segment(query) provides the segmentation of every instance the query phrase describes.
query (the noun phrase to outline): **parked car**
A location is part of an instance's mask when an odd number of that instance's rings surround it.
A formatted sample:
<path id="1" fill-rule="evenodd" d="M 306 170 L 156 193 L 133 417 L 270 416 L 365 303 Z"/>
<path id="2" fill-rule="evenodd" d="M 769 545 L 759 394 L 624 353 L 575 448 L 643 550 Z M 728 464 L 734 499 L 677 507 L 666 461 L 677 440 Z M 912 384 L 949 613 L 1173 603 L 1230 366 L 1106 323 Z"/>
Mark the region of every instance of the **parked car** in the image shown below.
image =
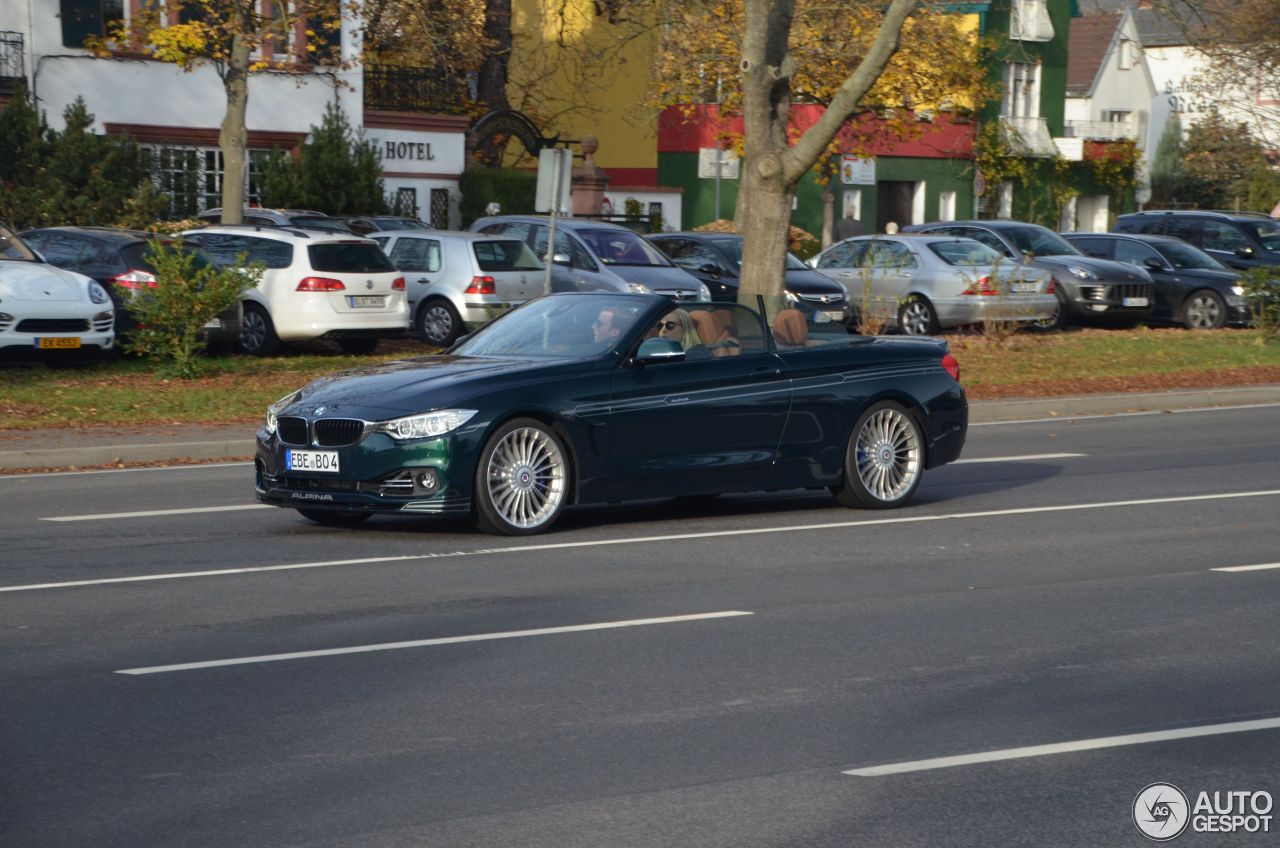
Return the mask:
<path id="1" fill-rule="evenodd" d="M 408 230 L 423 230 L 428 231 L 436 229 L 424 221 L 412 217 L 381 215 L 373 216 L 337 216 L 336 218 L 357 234 L 364 235 L 381 231 Z"/>
<path id="2" fill-rule="evenodd" d="M 298 510 L 306 519 L 329 524 L 353 524 L 374 514 L 474 516 L 483 530 L 506 535 L 526 535 L 549 529 L 567 505 L 727 492 L 828 487 L 843 505 L 890 509 L 907 504 L 925 472 L 959 457 L 967 431 L 967 406 L 957 363 L 941 340 L 854 337 L 832 322 L 828 333 L 806 338 L 798 309 L 783 309 L 766 322 L 763 311 L 726 303 L 681 303 L 691 313 L 725 312 L 718 326 L 731 327 L 738 343 L 721 357 L 654 333 L 676 305 L 666 296 L 568 293 L 536 298 L 493 322 L 444 355 L 384 364 L 319 379 L 271 405 L 256 440 L 255 487 L 259 502 Z"/>
<path id="3" fill-rule="evenodd" d="M 605 291 L 642 293 L 655 292 L 680 300 L 711 300 L 710 291 L 695 278 L 676 266 L 660 251 L 632 230 L 617 224 L 586 219 L 565 218 L 556 220 L 556 245 L 551 257 L 553 264 L 553 290 L 558 291 Z M 539 259 L 546 261 L 549 236 L 549 222 L 546 216 L 502 215 L 476 219 L 468 229 L 473 232 L 511 236 L 525 240 Z"/>
<path id="4" fill-rule="evenodd" d="M 739 234 L 711 232 L 675 232 L 649 235 L 645 237 L 667 255 L 673 263 L 687 271 L 708 287 L 713 301 L 737 302 L 743 239 Z M 815 271 L 795 256 L 788 252 L 785 267 L 785 291 L 790 301 L 807 303 L 825 318 L 847 324 L 857 322 L 848 292 L 841 283 Z"/>
<path id="5" fill-rule="evenodd" d="M 402 230 L 370 233 L 370 237 L 383 249 L 397 269 L 405 273 L 410 323 L 428 342 L 443 347 L 450 346 L 459 336 L 492 320 L 509 309 L 545 292 L 546 281 L 545 268 L 524 241 L 511 237 L 447 231 Z"/>
<path id="6" fill-rule="evenodd" d="M 244 319 L 238 349 L 248 354 L 264 356 L 276 353 L 282 343 L 321 339 L 334 339 L 346 353 L 372 353 L 381 338 L 403 336 L 409 323 L 404 278 L 374 241 L 352 235 L 299 229 L 225 225 L 183 232 L 184 239 L 200 246 L 216 265 L 236 267 L 244 263 L 260 263 L 265 269 L 258 284 L 244 295 Z"/>
<path id="7" fill-rule="evenodd" d="M 1136 234 L 1100 233 L 1070 233 L 1063 236 L 1087 255 L 1116 260 L 1141 267 L 1149 273 L 1155 282 L 1155 305 L 1148 319 L 1156 322 L 1181 324 L 1190 329 L 1218 328 L 1225 324 L 1246 325 L 1252 321 L 1238 272 L 1229 269 L 1201 250 L 1177 238 Z"/>
<path id="8" fill-rule="evenodd" d="M 930 335 L 941 329 L 993 320 L 1032 324 L 1052 319 L 1058 307 L 1052 274 L 1007 259 L 998 252 L 974 240 L 943 235 L 908 235 L 858 236 L 833 244 L 814 258 L 814 268 L 840 282 L 851 292 L 869 292 L 862 307 L 907 335 Z"/>
<path id="9" fill-rule="evenodd" d="M 1204 210 L 1148 210 L 1119 216 L 1115 227 L 1116 232 L 1172 236 L 1199 248 L 1228 267 L 1242 270 L 1280 265 L 1280 222 L 1263 213 L 1235 212 L 1220 212 Z"/>
<path id="10" fill-rule="evenodd" d="M 65 351 L 69 350 L 97 354 L 111 350 L 114 342 L 114 307 L 109 294 L 99 283 L 84 275 L 65 270 L 47 262 L 6 225 L 0 221 L 0 348 L 6 353 Z"/>
<path id="11" fill-rule="evenodd" d="M 1125 264 L 1086 256 L 1055 232 L 1040 225 L 1004 220 L 973 220 L 941 222 L 904 227 L 902 231 L 941 234 L 976 239 L 1007 257 L 1053 273 L 1059 309 L 1046 326 L 1062 326 L 1069 323 L 1134 324 L 1147 317 L 1154 305 L 1154 282 L 1144 270 Z"/>
<path id="12" fill-rule="evenodd" d="M 307 210 L 269 209 L 258 207 L 244 207 L 242 224 L 264 227 L 289 227 L 313 229 L 342 233 L 355 233 L 344 221 L 319 212 Z M 198 219 L 210 225 L 220 225 L 222 221 L 222 210 L 218 207 L 199 213 Z"/>
<path id="13" fill-rule="evenodd" d="M 136 328 L 137 322 L 130 309 L 130 302 L 148 287 L 157 286 L 156 270 L 149 257 L 152 240 L 171 246 L 176 243 L 173 239 L 142 231 L 102 227 L 51 227 L 24 231 L 21 236 L 51 264 L 92 277 L 107 290 L 116 306 L 115 332 L 117 346 Z M 242 328 L 243 307 L 237 302 L 204 327 L 200 336 L 213 347 L 229 347 L 239 339 Z M 195 244 L 183 244 L 184 249 L 195 254 L 194 261 L 198 268 L 211 262 Z"/>

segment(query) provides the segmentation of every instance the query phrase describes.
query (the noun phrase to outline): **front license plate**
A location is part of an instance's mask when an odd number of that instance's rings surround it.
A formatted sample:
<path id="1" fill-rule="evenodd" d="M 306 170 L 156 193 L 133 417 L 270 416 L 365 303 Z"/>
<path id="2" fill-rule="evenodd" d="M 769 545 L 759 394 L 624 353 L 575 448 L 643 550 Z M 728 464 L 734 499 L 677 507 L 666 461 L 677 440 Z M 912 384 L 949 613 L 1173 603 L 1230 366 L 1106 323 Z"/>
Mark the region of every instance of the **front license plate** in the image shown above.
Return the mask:
<path id="1" fill-rule="evenodd" d="M 1143 307 L 1148 305 L 1148 299 L 1145 297 L 1125 297 L 1122 302 L 1123 306 L 1130 307 Z"/>
<path id="2" fill-rule="evenodd" d="M 78 349 L 82 346 L 80 337 L 55 337 L 51 338 L 37 338 L 35 341 L 36 348 L 43 349 Z"/>
<path id="3" fill-rule="evenodd" d="M 349 305 L 353 308 L 380 308 L 385 306 L 385 296 L 366 296 L 348 296 Z"/>
<path id="4" fill-rule="evenodd" d="M 221 319 L 215 318 L 205 323 L 203 326 L 206 329 L 221 329 L 223 325 Z"/>
<path id="5" fill-rule="evenodd" d="M 339 472 L 339 457 L 337 451 L 313 451 L 285 450 L 286 468 L 290 470 L 301 471 Z"/>

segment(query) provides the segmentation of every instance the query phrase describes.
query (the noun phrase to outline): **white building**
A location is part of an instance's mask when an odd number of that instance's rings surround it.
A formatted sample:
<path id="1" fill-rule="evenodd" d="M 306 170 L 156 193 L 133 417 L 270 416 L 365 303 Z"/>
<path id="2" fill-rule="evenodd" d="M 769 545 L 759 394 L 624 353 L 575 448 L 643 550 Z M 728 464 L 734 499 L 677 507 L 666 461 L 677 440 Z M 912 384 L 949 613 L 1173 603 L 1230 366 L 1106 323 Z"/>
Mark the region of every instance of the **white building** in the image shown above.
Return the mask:
<path id="1" fill-rule="evenodd" d="M 87 35 L 105 35 L 110 22 L 125 19 L 139 8 L 141 0 L 3 0 L 0 4 L 0 101 L 13 93 L 15 80 L 23 79 L 52 129 L 63 127 L 63 110 L 79 96 L 95 118 L 95 131 L 126 135 L 153 152 L 160 166 L 162 188 L 174 196 L 174 215 L 188 215 L 221 204 L 222 157 L 218 147 L 219 128 L 226 109 L 226 95 L 216 72 L 206 65 L 186 73 L 175 66 L 125 52 L 101 58 L 83 47 Z M 262 58 L 290 62 L 292 71 L 261 71 L 251 75 L 246 123 L 250 153 L 249 201 L 258 202 L 258 168 L 273 149 L 295 150 L 321 121 L 328 104 L 338 104 L 353 127 L 377 145 L 383 156 L 384 180 L 391 198 L 409 202 L 422 218 L 440 227 L 458 225 L 458 178 L 464 169 L 467 117 L 432 111 L 430 74 L 401 69 L 365 68 L 353 61 L 351 72 L 320 65 L 301 66 L 285 54 L 307 57 L 306 36 L 299 26 L 296 43 Z M 343 26 L 339 35 L 319 36 L 318 48 L 351 61 L 361 56 L 356 26 Z M 443 92 L 440 102 L 457 102 Z"/>

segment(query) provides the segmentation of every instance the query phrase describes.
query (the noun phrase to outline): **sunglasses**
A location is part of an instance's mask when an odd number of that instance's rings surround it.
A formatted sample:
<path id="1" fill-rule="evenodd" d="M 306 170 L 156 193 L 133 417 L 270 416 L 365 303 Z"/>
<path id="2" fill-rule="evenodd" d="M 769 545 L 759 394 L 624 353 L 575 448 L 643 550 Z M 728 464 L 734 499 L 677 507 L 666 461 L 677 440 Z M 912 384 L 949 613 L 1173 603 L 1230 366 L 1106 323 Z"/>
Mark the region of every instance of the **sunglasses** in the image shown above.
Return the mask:
<path id="1" fill-rule="evenodd" d="M 676 321 L 660 321 L 657 325 L 657 330 L 673 330 L 680 326 L 680 323 Z"/>

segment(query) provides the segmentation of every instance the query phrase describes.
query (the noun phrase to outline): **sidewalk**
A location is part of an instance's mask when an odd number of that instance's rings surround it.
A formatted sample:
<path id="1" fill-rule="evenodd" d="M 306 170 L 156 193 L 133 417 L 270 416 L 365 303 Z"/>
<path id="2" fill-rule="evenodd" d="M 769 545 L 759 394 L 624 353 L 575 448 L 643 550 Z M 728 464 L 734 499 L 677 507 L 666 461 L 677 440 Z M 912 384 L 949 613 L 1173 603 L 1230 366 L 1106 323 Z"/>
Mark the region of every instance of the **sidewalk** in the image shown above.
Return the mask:
<path id="1" fill-rule="evenodd" d="M 253 457 L 257 422 L 235 425 L 167 425 L 78 429 L 0 430 L 0 472 L 18 469 L 75 468 L 177 460 L 223 461 Z M 970 402 L 970 424 L 1049 418 L 1062 419 L 1086 416 L 1280 403 L 1280 383 L 1248 386 L 1129 394 L 1114 394 Z"/>

